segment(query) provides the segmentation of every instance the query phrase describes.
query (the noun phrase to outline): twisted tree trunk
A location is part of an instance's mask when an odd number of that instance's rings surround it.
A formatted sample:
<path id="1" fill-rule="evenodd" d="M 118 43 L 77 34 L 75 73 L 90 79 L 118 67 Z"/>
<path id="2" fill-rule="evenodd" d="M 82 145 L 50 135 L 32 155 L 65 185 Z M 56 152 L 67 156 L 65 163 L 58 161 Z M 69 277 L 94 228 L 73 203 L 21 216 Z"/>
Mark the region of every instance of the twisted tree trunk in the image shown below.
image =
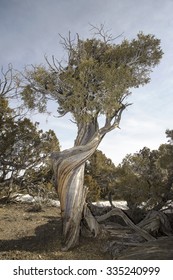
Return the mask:
<path id="1" fill-rule="evenodd" d="M 79 128 L 78 135 L 73 148 L 56 153 L 52 154 L 54 172 L 55 174 L 55 182 L 57 191 L 59 196 L 61 208 L 61 213 L 63 225 L 63 250 L 67 250 L 73 247 L 78 244 L 80 231 L 81 221 L 83 217 L 83 212 L 87 193 L 87 189 L 84 185 L 84 173 L 85 163 L 88 158 L 94 153 L 102 138 L 98 132 L 97 125 L 96 121 L 91 123 L 83 126 L 82 125 L 77 128 Z"/>
<path id="2" fill-rule="evenodd" d="M 78 123 L 78 134 L 73 148 L 52 154 L 53 166 L 55 177 L 55 184 L 59 196 L 61 208 L 61 213 L 63 224 L 63 231 L 64 243 L 63 250 L 67 250 L 78 244 L 79 239 L 80 227 L 82 218 L 86 220 L 86 223 L 91 232 L 96 236 L 98 232 L 98 223 L 87 207 L 85 201 L 87 193 L 87 189 L 84 185 L 84 173 L 85 163 L 96 150 L 103 137 L 109 132 L 118 127 L 120 122 L 122 113 L 128 105 L 121 104 L 121 106 L 110 115 L 106 115 L 104 127 L 99 128 L 97 115 L 88 123 Z"/>

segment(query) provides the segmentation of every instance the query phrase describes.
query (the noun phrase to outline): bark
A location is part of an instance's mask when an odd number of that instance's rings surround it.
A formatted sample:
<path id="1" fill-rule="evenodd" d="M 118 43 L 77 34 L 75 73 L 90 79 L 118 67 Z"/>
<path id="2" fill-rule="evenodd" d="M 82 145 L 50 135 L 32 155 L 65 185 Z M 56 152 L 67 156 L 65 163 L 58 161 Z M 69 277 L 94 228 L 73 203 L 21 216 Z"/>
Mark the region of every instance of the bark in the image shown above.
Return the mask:
<path id="1" fill-rule="evenodd" d="M 117 208 L 113 208 L 111 211 L 101 216 L 98 216 L 96 217 L 98 222 L 102 222 L 107 219 L 115 215 L 117 215 L 121 217 L 129 227 L 136 231 L 138 233 L 145 239 L 148 241 L 153 240 L 155 240 L 156 239 L 152 236 L 146 231 L 133 223 L 128 217 L 121 209 Z"/>
<path id="2" fill-rule="evenodd" d="M 159 231 L 163 234 L 168 236 L 172 236 L 173 234 L 171 226 L 169 221 L 166 215 L 166 214 L 163 213 L 158 211 L 153 210 L 152 209 L 140 223 L 138 223 L 138 226 L 146 231 L 155 235 L 157 235 Z"/>
<path id="3" fill-rule="evenodd" d="M 61 208 L 61 213 L 63 225 L 63 249 L 64 251 L 74 247 L 78 244 L 80 231 L 81 221 L 85 216 L 87 212 L 85 206 L 85 212 L 83 212 L 87 193 L 87 188 L 83 185 L 84 179 L 84 173 L 85 163 L 88 158 L 94 153 L 101 140 L 100 134 L 96 132 L 97 130 L 97 123 L 93 122 L 84 126 L 80 125 L 78 128 L 78 135 L 73 148 L 57 153 L 52 154 L 54 172 L 55 174 L 55 183 L 57 191 L 59 196 Z M 89 228 L 91 225 L 89 222 L 88 224 Z"/>
<path id="4" fill-rule="evenodd" d="M 93 221 L 95 220 L 91 213 L 89 215 L 89 210 L 84 209 L 87 192 L 87 190 L 83 183 L 84 183 L 84 169 L 86 160 L 90 158 L 97 148 L 99 144 L 105 135 L 107 133 L 118 127 L 123 110 L 129 105 L 122 105 L 110 116 L 106 116 L 105 125 L 99 129 L 97 115 L 88 123 L 78 123 L 78 134 L 73 148 L 60 152 L 52 154 L 53 166 L 55 177 L 55 185 L 60 199 L 61 211 L 63 226 L 63 236 L 64 242 L 62 249 L 65 251 L 77 245 L 79 241 L 80 227 L 82 218 L 85 219 L 88 226 L 91 231 L 96 236 L 99 231 L 98 228 L 98 223 Z"/>

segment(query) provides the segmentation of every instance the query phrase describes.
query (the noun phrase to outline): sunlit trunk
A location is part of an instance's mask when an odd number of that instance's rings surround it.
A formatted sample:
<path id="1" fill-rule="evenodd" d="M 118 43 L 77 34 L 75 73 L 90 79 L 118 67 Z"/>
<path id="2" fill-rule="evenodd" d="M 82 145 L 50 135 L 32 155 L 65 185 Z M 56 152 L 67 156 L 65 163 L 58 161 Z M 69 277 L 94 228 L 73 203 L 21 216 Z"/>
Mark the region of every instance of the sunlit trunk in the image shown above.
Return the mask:
<path id="1" fill-rule="evenodd" d="M 78 127 L 78 135 L 75 142 L 75 146 L 71 149 L 66 150 L 56 154 L 52 154 L 54 170 L 56 179 L 56 186 L 60 201 L 63 226 L 63 250 L 67 250 L 73 247 L 78 244 L 79 239 L 81 222 L 87 193 L 87 189 L 84 185 L 84 175 L 85 163 L 88 158 L 94 153 L 97 147 L 100 142 L 99 134 L 97 134 L 97 123 L 92 122 L 91 124 Z"/>
<path id="2" fill-rule="evenodd" d="M 63 225 L 63 246 L 64 250 L 68 250 L 69 248 L 73 247 L 78 244 L 80 231 L 80 225 L 82 217 L 83 209 L 86 197 L 86 189 L 83 185 L 84 177 L 84 164 L 82 164 L 82 165 L 74 170 L 71 175 L 69 179 L 65 183 L 63 187 L 64 188 L 59 196 L 60 196 L 61 208 L 62 217 Z"/>

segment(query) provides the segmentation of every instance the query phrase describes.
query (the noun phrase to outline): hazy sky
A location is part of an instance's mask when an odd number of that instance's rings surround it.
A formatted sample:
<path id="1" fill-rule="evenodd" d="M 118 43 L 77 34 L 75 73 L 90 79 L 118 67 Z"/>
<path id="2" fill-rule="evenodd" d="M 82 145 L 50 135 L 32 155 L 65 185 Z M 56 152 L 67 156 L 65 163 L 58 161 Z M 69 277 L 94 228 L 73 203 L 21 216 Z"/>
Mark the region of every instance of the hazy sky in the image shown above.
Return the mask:
<path id="1" fill-rule="evenodd" d="M 161 44 L 164 54 L 162 61 L 152 74 L 150 84 L 142 88 L 137 89 L 128 100 L 134 104 L 124 112 L 120 126 L 121 130 L 115 130 L 107 135 L 99 147 L 103 152 L 117 164 L 121 162 L 122 158 L 128 153 L 133 153 L 146 146 L 152 149 L 157 149 L 161 143 L 167 142 L 165 135 L 165 129 L 173 129 L 173 14 L 173 0 L 86 0 L 0 0 L 0 66 L 7 67 L 8 63 L 12 63 L 14 67 L 21 70 L 27 64 L 34 64 L 43 63 L 45 53 L 49 58 L 53 54 L 59 59 L 63 59 L 64 53 L 62 47 L 59 43 L 60 39 L 58 34 L 67 35 L 69 30 L 72 34 L 79 33 L 82 38 L 86 38 L 91 35 L 89 23 L 99 26 L 103 22 L 107 29 L 111 29 L 111 33 L 116 36 L 124 32 L 122 38 L 132 39 L 140 31 L 153 34 L 161 40 Z M 33 121 L 38 120 L 41 128 L 48 130 L 50 128 L 55 131 L 63 149 L 72 147 L 76 133 L 75 125 L 70 120 L 70 115 L 65 118 L 59 118 L 36 115 L 31 117 Z M 54 115 L 56 114 L 56 107 L 52 106 L 48 109 L 52 110 Z"/>

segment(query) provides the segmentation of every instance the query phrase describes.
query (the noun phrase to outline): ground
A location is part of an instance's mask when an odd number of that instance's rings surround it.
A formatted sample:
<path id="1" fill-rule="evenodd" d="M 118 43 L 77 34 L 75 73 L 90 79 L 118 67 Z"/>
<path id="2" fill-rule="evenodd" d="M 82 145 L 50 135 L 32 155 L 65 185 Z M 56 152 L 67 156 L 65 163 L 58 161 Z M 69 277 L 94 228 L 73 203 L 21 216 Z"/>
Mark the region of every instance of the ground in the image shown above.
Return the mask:
<path id="1" fill-rule="evenodd" d="M 101 239 L 94 240 L 91 238 L 81 238 L 79 247 L 65 253 L 61 251 L 61 243 L 62 239 L 61 228 L 60 212 L 59 208 L 44 206 L 42 212 L 31 212 L 33 206 L 26 204 L 10 204 L 0 204 L 0 259 L 27 259 L 45 259 L 50 260 L 57 259 L 61 260 L 88 259 L 108 259 L 111 257 L 100 251 Z"/>
<path id="2" fill-rule="evenodd" d="M 77 259 L 82 260 L 106 260 L 114 258 L 115 259 L 173 259 L 173 236 L 167 237 L 165 236 L 151 243 L 141 243 L 136 246 L 126 246 L 122 249 L 125 238 L 131 234 L 127 228 L 123 227 L 117 227 L 116 237 L 104 236 L 100 238 L 81 238 L 79 246 L 74 249 L 67 252 L 61 252 L 62 230 L 60 214 L 60 210 L 58 207 L 44 206 L 43 207 L 41 212 L 33 212 L 33 204 L 13 203 L 0 204 L 0 260 L 15 260 L 19 259 L 24 260 L 31 260 L 35 259 L 42 260 L 73 260 Z M 116 253 L 119 249 L 117 244 L 114 245 L 115 249 L 112 255 L 105 248 L 104 244 L 112 244 L 116 240 L 122 241 L 120 246 L 120 254 Z"/>

